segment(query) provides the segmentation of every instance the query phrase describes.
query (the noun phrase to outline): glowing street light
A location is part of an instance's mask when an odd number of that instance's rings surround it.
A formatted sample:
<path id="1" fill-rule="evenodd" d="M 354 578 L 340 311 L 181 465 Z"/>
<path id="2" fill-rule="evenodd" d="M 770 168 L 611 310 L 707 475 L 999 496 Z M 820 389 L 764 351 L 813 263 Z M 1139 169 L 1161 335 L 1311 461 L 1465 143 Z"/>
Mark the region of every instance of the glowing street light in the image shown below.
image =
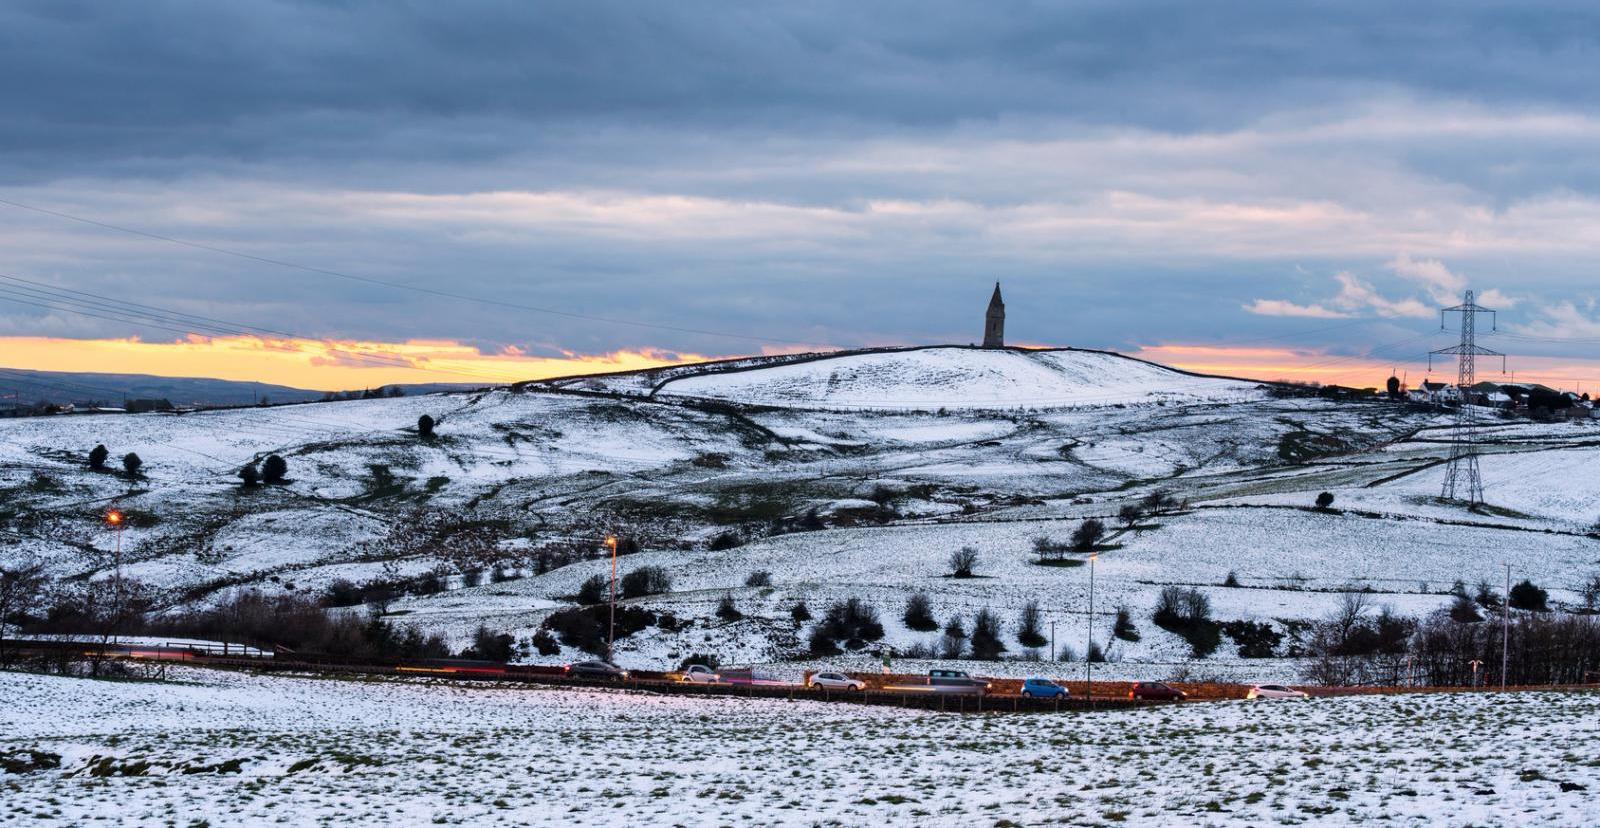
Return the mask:
<path id="1" fill-rule="evenodd" d="M 611 552 L 610 616 L 608 635 L 607 661 L 612 663 L 614 642 L 617 580 L 617 562 L 618 540 L 615 535 L 605 537 L 605 544 Z"/>

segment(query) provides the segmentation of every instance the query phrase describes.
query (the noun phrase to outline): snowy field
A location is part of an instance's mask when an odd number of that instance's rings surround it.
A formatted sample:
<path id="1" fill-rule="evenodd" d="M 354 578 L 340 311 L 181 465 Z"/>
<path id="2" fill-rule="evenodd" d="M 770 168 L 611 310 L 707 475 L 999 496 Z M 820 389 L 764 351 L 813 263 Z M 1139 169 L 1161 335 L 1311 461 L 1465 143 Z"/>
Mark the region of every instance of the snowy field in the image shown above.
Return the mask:
<path id="1" fill-rule="evenodd" d="M 1592 824 L 1600 783 L 1600 695 L 1537 693 L 1334 698 L 1302 702 L 1223 702 L 1108 713 L 967 716 L 829 704 L 476 686 L 424 681 L 332 681 L 175 668 L 168 683 L 118 682 L 0 673 L 0 763 L 0 824 L 7 825 L 538 825 L 1273 825 L 1383 823 L 1426 826 Z"/>

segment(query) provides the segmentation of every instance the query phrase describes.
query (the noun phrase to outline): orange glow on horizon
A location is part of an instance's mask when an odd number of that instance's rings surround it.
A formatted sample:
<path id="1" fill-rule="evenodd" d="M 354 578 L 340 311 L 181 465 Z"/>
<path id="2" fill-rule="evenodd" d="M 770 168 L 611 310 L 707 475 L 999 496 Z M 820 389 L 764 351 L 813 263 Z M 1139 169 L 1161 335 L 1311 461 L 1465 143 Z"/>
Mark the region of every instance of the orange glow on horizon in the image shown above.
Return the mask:
<path id="1" fill-rule="evenodd" d="M 28 370 L 92 373 L 143 374 L 174 378 L 203 378 L 264 383 L 320 391 L 339 391 L 399 384 L 434 383 L 498 384 L 579 374 L 634 370 L 720 358 L 697 354 L 644 349 L 598 354 L 567 353 L 557 357 L 532 356 L 513 346 L 491 355 L 455 341 L 378 342 L 250 337 L 205 337 L 192 335 L 182 340 L 159 342 L 129 339 L 69 339 L 46 337 L 0 337 L 3 367 Z"/>

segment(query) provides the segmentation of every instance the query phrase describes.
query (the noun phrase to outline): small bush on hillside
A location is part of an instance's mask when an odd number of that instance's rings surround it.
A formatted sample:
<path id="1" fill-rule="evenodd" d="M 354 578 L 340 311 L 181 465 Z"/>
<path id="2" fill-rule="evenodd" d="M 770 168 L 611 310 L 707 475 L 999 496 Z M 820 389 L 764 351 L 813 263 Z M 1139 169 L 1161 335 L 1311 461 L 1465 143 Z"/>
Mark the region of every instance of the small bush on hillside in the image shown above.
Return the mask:
<path id="1" fill-rule="evenodd" d="M 605 576 L 597 574 L 589 577 L 582 582 L 575 596 L 576 602 L 583 605 L 591 605 L 600 603 L 607 600 L 609 596 L 609 581 Z"/>
<path id="2" fill-rule="evenodd" d="M 949 560 L 952 576 L 958 578 L 970 578 L 974 576 L 974 571 L 978 561 L 978 553 L 975 548 L 968 546 L 959 549 L 952 553 Z"/>
<path id="3" fill-rule="evenodd" d="M 707 547 L 713 551 L 724 551 L 736 548 L 743 544 L 743 540 L 739 533 L 733 530 L 726 530 L 713 537 Z"/>
<path id="4" fill-rule="evenodd" d="M 1241 658 L 1273 658 L 1276 650 L 1284 636 L 1267 623 L 1244 620 L 1222 622 L 1221 629 L 1238 645 L 1238 653 Z"/>
<path id="5" fill-rule="evenodd" d="M 908 629 L 923 632 L 929 632 L 939 629 L 939 625 L 932 613 L 929 598 L 925 593 L 914 593 L 908 600 L 903 616 L 903 621 Z"/>
<path id="6" fill-rule="evenodd" d="M 1509 604 L 1511 608 L 1539 612 L 1548 611 L 1548 592 L 1527 580 L 1523 580 L 1512 586 L 1509 595 Z"/>
<path id="7" fill-rule="evenodd" d="M 1315 502 L 1316 508 L 1323 510 L 1329 509 L 1333 504 L 1335 499 L 1332 493 L 1324 491 L 1317 495 Z"/>
<path id="8" fill-rule="evenodd" d="M 724 595 L 719 602 L 716 611 L 717 617 L 727 622 L 732 622 L 740 620 L 744 618 L 743 614 L 738 608 L 732 595 Z"/>
<path id="9" fill-rule="evenodd" d="M 630 572 L 623 576 L 620 582 L 620 592 L 623 598 L 631 598 L 664 593 L 671 590 L 672 580 L 666 569 L 659 566 L 645 566 Z"/>
<path id="10" fill-rule="evenodd" d="M 796 624 L 802 624 L 812 619 L 812 615 L 806 603 L 802 600 L 797 602 L 791 610 L 791 616 Z"/>
<path id="11" fill-rule="evenodd" d="M 1042 614 L 1037 600 L 1029 600 L 1023 607 L 1019 613 L 1017 639 L 1020 644 L 1026 648 L 1035 649 L 1045 646 L 1048 642 L 1042 633 L 1041 626 L 1041 620 Z"/>
<path id="12" fill-rule="evenodd" d="M 433 417 L 427 414 L 422 414 L 418 420 L 417 427 L 419 436 L 424 439 L 432 439 L 435 435 L 435 430 L 436 422 Z"/>
<path id="13" fill-rule="evenodd" d="M 240 469 L 237 476 L 240 478 L 242 487 L 254 487 L 260 484 L 260 473 L 255 463 L 249 463 Z"/>
<path id="14" fill-rule="evenodd" d="M 1123 524 L 1125 529 L 1133 530 L 1144 516 L 1144 511 L 1138 504 L 1132 503 L 1126 503 L 1118 509 L 1118 518 Z"/>
<path id="15" fill-rule="evenodd" d="M 1480 606 L 1491 609 L 1501 606 L 1501 599 L 1487 580 L 1481 580 L 1476 587 L 1474 599 Z"/>
<path id="16" fill-rule="evenodd" d="M 130 478 L 137 478 L 140 474 L 143 463 L 142 459 L 135 453 L 131 452 L 124 456 L 122 463 L 126 475 Z"/>
<path id="17" fill-rule="evenodd" d="M 1457 623 L 1464 624 L 1482 622 L 1482 616 L 1479 610 L 1478 604 L 1466 595 L 1456 595 L 1451 604 L 1449 611 L 1450 618 Z"/>
<path id="18" fill-rule="evenodd" d="M 751 573 L 747 576 L 745 583 L 746 587 L 768 587 L 772 585 L 772 577 L 770 572 L 765 570 L 759 570 Z"/>
<path id="19" fill-rule="evenodd" d="M 1002 639 L 1001 623 L 996 615 L 986 607 L 974 617 L 973 629 L 969 642 L 973 657 L 982 660 L 996 660 L 1006 649 Z"/>
<path id="20" fill-rule="evenodd" d="M 1117 607 L 1116 611 L 1113 634 L 1116 638 L 1130 642 L 1140 642 L 1141 637 L 1131 617 L 1131 612 L 1127 605 Z"/>
<path id="21" fill-rule="evenodd" d="M 850 650 L 858 650 L 866 646 L 868 642 L 880 640 L 885 635 L 877 610 L 859 598 L 850 598 L 844 601 L 831 604 L 813 633 L 813 640 L 819 633 Z"/>
<path id="22" fill-rule="evenodd" d="M 280 484 L 285 481 L 287 472 L 287 463 L 282 457 L 276 454 L 271 454 L 262 462 L 261 475 L 262 481 L 268 484 Z"/>
<path id="23" fill-rule="evenodd" d="M 1080 524 L 1075 530 L 1071 539 L 1071 544 L 1074 551 L 1087 554 L 1094 551 L 1101 542 L 1105 535 L 1105 527 L 1101 521 L 1091 518 Z"/>
<path id="24" fill-rule="evenodd" d="M 102 444 L 98 444 L 89 452 L 88 459 L 90 468 L 97 471 L 103 470 L 110 451 Z"/>
<path id="25" fill-rule="evenodd" d="M 485 626 L 481 625 L 475 631 L 472 645 L 461 652 L 461 657 L 467 659 L 478 659 L 499 662 L 507 662 L 511 658 L 515 641 L 511 635 L 504 633 L 496 633 Z"/>
<path id="26" fill-rule="evenodd" d="M 548 629 L 539 629 L 530 637 L 530 646 L 542 656 L 552 656 L 560 653 L 560 644 Z"/>
<path id="27" fill-rule="evenodd" d="M 1210 655 L 1221 643 L 1221 629 L 1210 617 L 1210 600 L 1205 594 L 1194 588 L 1170 586 L 1161 591 L 1152 619 L 1155 624 L 1182 637 L 1188 642 L 1195 657 L 1202 658 Z"/>

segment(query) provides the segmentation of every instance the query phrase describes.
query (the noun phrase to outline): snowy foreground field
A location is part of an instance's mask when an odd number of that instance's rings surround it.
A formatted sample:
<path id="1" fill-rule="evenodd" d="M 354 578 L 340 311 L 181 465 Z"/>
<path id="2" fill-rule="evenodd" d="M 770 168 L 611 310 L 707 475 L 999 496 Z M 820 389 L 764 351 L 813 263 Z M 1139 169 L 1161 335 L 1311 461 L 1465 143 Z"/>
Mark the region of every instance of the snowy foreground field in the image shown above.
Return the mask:
<path id="1" fill-rule="evenodd" d="M 423 825 L 427 824 L 586 825 L 1084 825 L 1339 824 L 1378 819 L 1417 825 L 1591 825 L 1600 802 L 1600 694 L 1541 694 L 1356 697 L 1277 703 L 1206 703 L 1118 713 L 964 716 L 815 703 L 655 696 L 615 691 L 564 691 L 389 680 L 350 682 L 179 669 L 164 683 L 108 682 L 0 672 L 0 785 L 0 825 Z"/>

